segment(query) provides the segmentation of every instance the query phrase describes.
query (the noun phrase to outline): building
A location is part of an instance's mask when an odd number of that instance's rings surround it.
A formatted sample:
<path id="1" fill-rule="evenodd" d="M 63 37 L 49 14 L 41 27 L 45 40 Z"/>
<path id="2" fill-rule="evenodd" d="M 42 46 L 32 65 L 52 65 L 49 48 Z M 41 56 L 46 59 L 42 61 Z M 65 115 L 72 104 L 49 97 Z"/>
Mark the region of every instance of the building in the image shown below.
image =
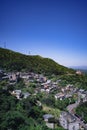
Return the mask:
<path id="1" fill-rule="evenodd" d="M 52 129 L 56 128 L 55 127 L 55 119 L 53 115 L 49 114 L 45 114 L 44 116 L 43 114 L 44 121 L 46 122 L 46 126 Z"/>
<path id="2" fill-rule="evenodd" d="M 22 94 L 22 91 L 20 90 L 15 90 L 10 94 L 14 95 L 17 99 L 21 99 L 20 98 Z"/>
<path id="3" fill-rule="evenodd" d="M 58 92 L 55 96 L 56 101 L 57 99 L 62 100 L 65 98 L 65 94 L 61 92 L 59 94 Z"/>
<path id="4" fill-rule="evenodd" d="M 73 115 L 68 112 L 63 111 L 60 115 L 59 121 L 61 126 L 65 129 L 72 130 L 79 130 L 80 128 L 80 124 L 79 123 Z"/>
<path id="5" fill-rule="evenodd" d="M 25 92 L 24 94 L 23 92 L 23 98 L 26 98 L 24 99 L 28 98 L 31 94 L 29 92 Z"/>
<path id="6" fill-rule="evenodd" d="M 82 73 L 79 69 L 78 71 L 76 71 L 77 76 L 78 75 L 82 75 Z"/>
<path id="7" fill-rule="evenodd" d="M 78 103 L 82 102 L 86 102 L 87 100 L 87 91 L 85 91 L 82 89 L 81 88 L 78 92 Z"/>

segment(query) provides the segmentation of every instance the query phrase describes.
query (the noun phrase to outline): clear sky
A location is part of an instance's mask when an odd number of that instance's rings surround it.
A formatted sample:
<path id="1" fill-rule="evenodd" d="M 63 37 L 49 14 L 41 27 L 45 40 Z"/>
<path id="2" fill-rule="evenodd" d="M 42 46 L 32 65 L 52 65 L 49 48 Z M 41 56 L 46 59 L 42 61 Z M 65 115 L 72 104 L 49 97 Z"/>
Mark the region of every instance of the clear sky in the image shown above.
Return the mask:
<path id="1" fill-rule="evenodd" d="M 9 49 L 27 54 L 36 55 L 40 55 L 44 57 L 48 57 L 53 59 L 59 63 L 66 66 L 83 66 L 83 65 L 87 66 L 87 0 L 0 0 L 0 47 L 4 47 L 4 43 L 6 42 L 6 47 Z"/>

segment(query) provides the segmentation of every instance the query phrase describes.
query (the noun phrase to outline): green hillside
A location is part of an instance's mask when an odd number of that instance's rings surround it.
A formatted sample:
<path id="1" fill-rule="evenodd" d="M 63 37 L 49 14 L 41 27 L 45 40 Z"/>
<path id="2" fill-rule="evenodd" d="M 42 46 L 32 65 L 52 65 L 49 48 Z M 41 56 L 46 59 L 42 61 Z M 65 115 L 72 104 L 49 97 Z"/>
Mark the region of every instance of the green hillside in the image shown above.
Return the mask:
<path id="1" fill-rule="evenodd" d="M 44 58 L 40 56 L 36 55 L 37 56 L 27 55 L 26 55 L 16 52 L 6 49 L 0 48 L 0 68 L 3 68 L 9 71 L 30 71 L 38 73 L 43 73 L 48 75 L 51 74 L 60 74 L 71 73 L 75 72 L 71 69 L 68 69 L 68 68 L 58 64 L 54 61 L 53 60 L 48 58 Z"/>

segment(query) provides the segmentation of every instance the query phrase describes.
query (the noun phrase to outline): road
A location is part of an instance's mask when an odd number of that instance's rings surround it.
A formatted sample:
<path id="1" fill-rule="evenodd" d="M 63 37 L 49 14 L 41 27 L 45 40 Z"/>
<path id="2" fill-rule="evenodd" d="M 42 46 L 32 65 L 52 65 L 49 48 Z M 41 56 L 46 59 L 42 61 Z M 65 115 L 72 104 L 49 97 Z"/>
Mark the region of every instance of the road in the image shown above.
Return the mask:
<path id="1" fill-rule="evenodd" d="M 78 105 L 78 103 L 73 103 L 75 104 L 71 104 L 67 106 L 67 110 L 71 113 L 74 114 L 74 110 Z"/>
<path id="2" fill-rule="evenodd" d="M 81 120 L 81 118 L 76 116 L 75 113 L 74 109 L 80 104 L 76 103 L 73 103 L 75 104 L 71 104 L 67 106 L 67 108 L 68 112 L 72 114 L 77 120 L 80 124 L 82 126 L 86 129 L 87 129 L 87 125 Z"/>

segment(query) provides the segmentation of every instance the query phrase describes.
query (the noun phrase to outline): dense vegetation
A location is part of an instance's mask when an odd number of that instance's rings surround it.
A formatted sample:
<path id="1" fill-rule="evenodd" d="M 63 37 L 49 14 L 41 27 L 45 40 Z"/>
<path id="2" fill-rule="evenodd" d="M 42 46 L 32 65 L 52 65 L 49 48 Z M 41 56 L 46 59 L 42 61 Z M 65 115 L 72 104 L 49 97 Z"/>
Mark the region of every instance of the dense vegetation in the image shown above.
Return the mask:
<path id="1" fill-rule="evenodd" d="M 36 106 L 35 101 L 36 103 L 36 99 L 32 98 L 32 97 L 26 100 L 20 101 L 18 100 L 14 97 L 9 94 L 8 91 L 0 89 L 0 129 L 3 130 L 9 130 L 7 129 L 16 130 L 14 129 L 19 130 L 27 130 L 29 129 L 34 130 L 36 127 L 36 130 L 37 130 L 41 127 L 39 122 L 42 121 L 42 116 L 43 112 L 39 109 L 42 109 L 37 107 L 39 106 Z M 35 119 L 37 118 L 38 115 L 38 118 L 36 122 Z M 43 127 L 45 127 L 44 125 Z"/>
<path id="2" fill-rule="evenodd" d="M 75 71 L 71 69 L 68 69 L 68 68 L 58 64 L 54 61 L 48 58 L 43 58 L 39 56 L 34 56 L 21 54 L 16 52 L 11 51 L 11 50 L 0 48 L 0 68 L 3 68 L 9 71 L 15 70 L 16 71 L 28 71 L 26 70 L 38 73 L 42 73 L 46 75 L 55 74 L 61 74 L 68 73 L 70 72 L 71 73 Z"/>
<path id="3" fill-rule="evenodd" d="M 61 79 L 60 86 L 66 86 L 67 84 L 71 84 L 78 88 L 82 89 L 87 90 L 87 75 L 83 74 L 83 75 L 72 74 L 74 75 L 66 75 L 68 76 L 63 75 L 59 77 Z"/>
<path id="4" fill-rule="evenodd" d="M 69 104 L 73 104 L 75 101 L 73 97 L 71 98 L 73 99 L 69 98 L 71 99 L 67 98 L 62 100 L 55 100 L 54 96 L 51 94 L 50 95 L 46 95 L 42 97 L 40 95 L 40 99 L 39 100 L 45 105 L 51 108 L 54 108 L 55 110 L 55 108 L 60 110 L 64 110 L 62 111 L 66 110 L 66 108 Z"/>
<path id="5" fill-rule="evenodd" d="M 3 130 L 49 130 L 51 129 L 47 128 L 43 120 L 43 116 L 45 113 L 42 108 L 43 107 L 38 106 L 36 102 L 38 100 L 34 97 L 32 97 L 32 96 L 26 99 L 21 100 L 17 100 L 14 96 L 11 96 L 7 90 L 4 90 L 0 88 L 0 129 Z M 63 128 L 59 127 L 54 130 L 64 130 Z"/>
<path id="6" fill-rule="evenodd" d="M 84 103 L 80 105 L 76 108 L 76 112 L 87 124 L 87 102 Z"/>

